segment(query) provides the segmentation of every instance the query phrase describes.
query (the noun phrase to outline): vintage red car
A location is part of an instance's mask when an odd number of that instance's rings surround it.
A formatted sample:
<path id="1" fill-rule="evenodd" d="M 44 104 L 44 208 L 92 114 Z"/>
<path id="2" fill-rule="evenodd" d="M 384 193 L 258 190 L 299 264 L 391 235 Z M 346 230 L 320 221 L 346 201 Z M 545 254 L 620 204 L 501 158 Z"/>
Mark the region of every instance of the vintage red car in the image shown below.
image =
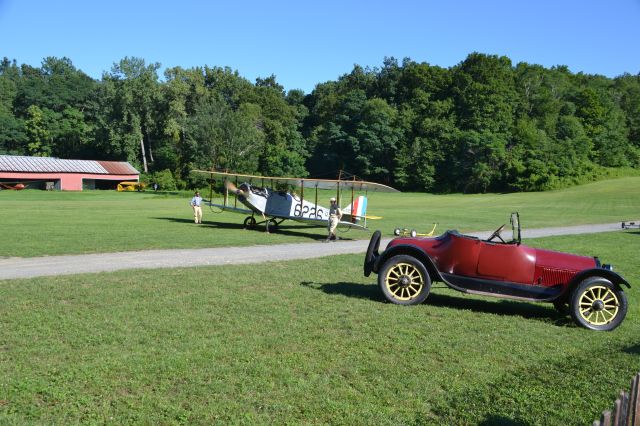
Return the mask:
<path id="1" fill-rule="evenodd" d="M 550 302 L 563 312 L 568 304 L 572 317 L 578 325 L 594 330 L 614 330 L 623 320 L 627 311 L 627 300 L 621 286 L 630 287 L 629 283 L 621 276 L 613 271 L 611 265 L 602 264 L 597 257 L 590 257 L 533 248 L 522 244 L 519 215 L 513 212 L 511 219 L 513 236 L 509 242 L 501 238 L 502 225 L 486 240 L 462 234 L 454 230 L 433 238 L 417 237 L 401 237 L 393 239 L 382 253 L 378 253 L 381 235 L 379 230 L 372 235 L 364 262 L 364 274 L 377 273 L 379 286 L 387 299 L 395 304 L 412 305 L 422 303 L 429 294 L 432 282 L 439 281 L 446 283 L 449 287 L 462 292 L 536 302 Z"/>

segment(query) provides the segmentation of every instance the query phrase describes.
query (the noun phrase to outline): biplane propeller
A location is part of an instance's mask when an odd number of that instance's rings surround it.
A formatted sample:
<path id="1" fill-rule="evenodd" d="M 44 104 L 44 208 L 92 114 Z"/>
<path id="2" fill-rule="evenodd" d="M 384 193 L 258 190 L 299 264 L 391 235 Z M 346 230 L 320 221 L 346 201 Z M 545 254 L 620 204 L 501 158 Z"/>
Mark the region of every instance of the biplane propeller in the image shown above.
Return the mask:
<path id="1" fill-rule="evenodd" d="M 201 170 L 193 170 L 193 172 L 209 175 L 212 181 L 210 199 L 205 204 L 223 210 L 247 215 L 243 224 L 250 229 L 264 222 L 267 232 L 288 219 L 318 226 L 326 225 L 329 218 L 329 209 L 318 204 L 319 190 L 335 190 L 338 206 L 345 190 L 350 192 L 350 204 L 342 209 L 343 217 L 338 226 L 344 228 L 367 229 L 366 223 L 367 219 L 379 219 L 380 217 L 366 215 L 368 200 L 366 195 L 369 191 L 386 192 L 400 192 L 395 189 L 382 184 L 358 180 L 297 178 L 285 177 L 271 177 Z M 223 203 L 213 203 L 213 182 L 217 179 L 223 181 Z M 277 186 L 287 188 L 287 190 L 279 190 Z M 256 216 L 263 218 L 259 223 Z M 356 196 L 356 192 L 366 194 Z"/>

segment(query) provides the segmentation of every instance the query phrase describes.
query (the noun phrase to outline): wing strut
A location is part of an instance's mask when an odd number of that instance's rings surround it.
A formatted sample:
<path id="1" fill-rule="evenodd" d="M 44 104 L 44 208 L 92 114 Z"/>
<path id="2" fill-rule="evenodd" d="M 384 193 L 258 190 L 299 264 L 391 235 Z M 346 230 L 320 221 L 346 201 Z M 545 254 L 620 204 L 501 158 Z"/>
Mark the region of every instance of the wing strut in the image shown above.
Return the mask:
<path id="1" fill-rule="evenodd" d="M 236 192 L 234 199 L 234 208 L 237 208 L 237 195 L 238 195 Z M 236 176 L 235 183 L 236 181 L 235 187 L 238 188 L 238 176 Z"/>
<path id="2" fill-rule="evenodd" d="M 209 197 L 211 204 L 213 201 L 213 189 L 214 183 L 213 174 L 211 174 L 210 177 L 210 197 Z"/>
<path id="3" fill-rule="evenodd" d="M 316 214 L 316 218 L 318 217 L 317 212 L 318 214 L 318 185 L 316 182 L 315 192 L 315 196 Z"/>
<path id="4" fill-rule="evenodd" d="M 356 219 L 353 211 L 354 205 L 354 194 L 355 190 L 353 185 L 351 188 L 352 189 L 351 194 L 352 195 L 351 202 L 351 222 L 354 223 Z M 355 182 L 355 174 L 353 177 L 353 181 Z"/>
<path id="5" fill-rule="evenodd" d="M 301 186 L 301 216 L 303 215 L 302 212 L 303 212 L 304 204 L 304 179 L 302 179 L 301 182 L 302 183 Z M 317 210 L 317 206 L 316 204 L 316 208 Z"/>

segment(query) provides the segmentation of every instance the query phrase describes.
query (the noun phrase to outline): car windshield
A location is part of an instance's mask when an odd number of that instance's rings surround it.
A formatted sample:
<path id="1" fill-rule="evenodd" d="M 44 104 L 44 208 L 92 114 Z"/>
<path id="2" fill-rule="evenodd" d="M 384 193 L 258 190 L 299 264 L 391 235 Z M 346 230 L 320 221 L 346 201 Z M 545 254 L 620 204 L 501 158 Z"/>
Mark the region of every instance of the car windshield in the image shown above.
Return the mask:
<path id="1" fill-rule="evenodd" d="M 512 228 L 512 241 L 519 243 L 521 242 L 521 232 L 519 220 L 519 216 L 518 212 L 514 212 L 511 214 L 511 218 L 510 220 Z"/>

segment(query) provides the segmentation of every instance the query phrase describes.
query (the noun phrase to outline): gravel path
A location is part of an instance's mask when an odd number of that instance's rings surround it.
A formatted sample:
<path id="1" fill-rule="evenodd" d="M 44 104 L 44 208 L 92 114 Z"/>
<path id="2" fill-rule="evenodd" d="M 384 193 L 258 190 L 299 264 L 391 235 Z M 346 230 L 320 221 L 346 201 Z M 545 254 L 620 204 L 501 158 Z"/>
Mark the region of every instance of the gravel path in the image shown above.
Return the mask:
<path id="1" fill-rule="evenodd" d="M 343 254 L 362 253 L 366 251 L 368 240 L 330 242 L 324 243 L 319 242 L 240 247 L 227 247 L 196 249 L 153 250 L 141 251 L 76 255 L 48 256 L 29 258 L 8 258 L 0 259 L 0 280 L 5 279 L 28 278 L 42 276 L 105 272 L 129 269 L 146 269 L 253 263 L 312 258 Z M 620 222 L 616 223 L 533 229 L 523 230 L 522 238 L 536 238 L 548 236 L 606 232 L 621 230 Z M 487 238 L 491 231 L 468 234 L 482 238 Z M 381 247 L 385 247 L 390 239 L 382 239 Z"/>

